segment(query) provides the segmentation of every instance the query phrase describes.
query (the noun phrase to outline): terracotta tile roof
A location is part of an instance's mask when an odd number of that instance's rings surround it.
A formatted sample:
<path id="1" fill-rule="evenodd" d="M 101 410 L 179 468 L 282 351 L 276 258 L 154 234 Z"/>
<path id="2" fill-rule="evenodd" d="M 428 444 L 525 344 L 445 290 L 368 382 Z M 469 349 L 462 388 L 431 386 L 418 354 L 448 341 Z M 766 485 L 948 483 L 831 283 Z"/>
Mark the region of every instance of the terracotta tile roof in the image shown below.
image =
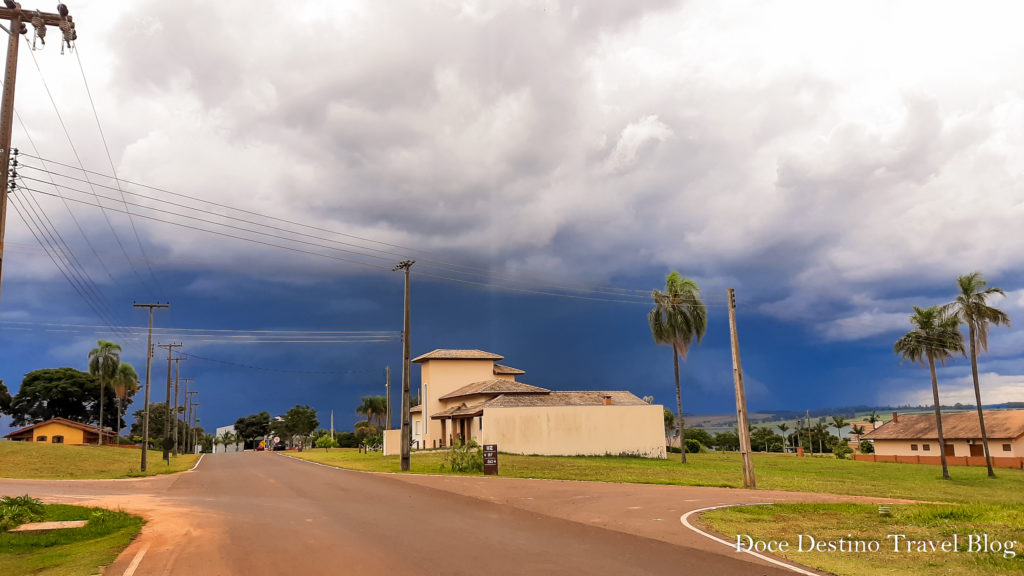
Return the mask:
<path id="1" fill-rule="evenodd" d="M 478 416 L 482 414 L 486 402 L 480 402 L 470 405 L 462 403 L 431 415 L 431 419 L 440 419 L 452 417 L 467 417 Z"/>
<path id="2" fill-rule="evenodd" d="M 613 406 L 628 406 L 647 405 L 642 399 L 627 391 L 567 391 L 565 392 L 552 392 L 548 394 L 534 394 L 502 395 L 486 403 L 486 408 L 557 406 L 595 406 L 604 405 L 604 396 L 611 396 Z"/>
<path id="3" fill-rule="evenodd" d="M 520 369 L 496 363 L 495 362 L 493 373 L 496 375 L 518 375 L 525 374 L 525 371 Z"/>
<path id="4" fill-rule="evenodd" d="M 438 398 L 440 400 L 444 400 L 478 394 L 549 394 L 550 390 L 519 382 L 501 379 L 492 379 L 488 380 L 472 383 L 455 390 Z"/>
<path id="5" fill-rule="evenodd" d="M 60 417 L 56 417 L 49 420 L 30 425 L 26 427 L 13 431 L 3 437 L 9 438 L 23 433 L 46 424 L 57 423 L 71 427 L 94 433 L 99 433 L 99 429 L 95 426 L 74 421 Z M 104 436 L 114 437 L 114 433 L 111 429 L 107 428 L 103 431 Z"/>
<path id="6" fill-rule="evenodd" d="M 901 439 L 937 439 L 937 433 L 934 413 L 922 413 L 920 414 L 899 414 L 897 420 L 888 422 L 861 437 L 876 440 Z M 996 410 L 984 412 L 987 436 L 991 439 L 1014 439 L 1024 435 L 1024 410 Z M 960 439 L 981 439 L 980 428 L 976 411 L 946 413 L 942 415 L 943 433 L 945 440 Z"/>
<path id="7" fill-rule="evenodd" d="M 422 362 L 428 360 L 435 360 L 450 359 L 454 360 L 461 359 L 479 359 L 500 360 L 504 358 L 503 356 L 476 349 L 469 350 L 465 349 L 437 349 L 413 359 L 412 362 Z"/>

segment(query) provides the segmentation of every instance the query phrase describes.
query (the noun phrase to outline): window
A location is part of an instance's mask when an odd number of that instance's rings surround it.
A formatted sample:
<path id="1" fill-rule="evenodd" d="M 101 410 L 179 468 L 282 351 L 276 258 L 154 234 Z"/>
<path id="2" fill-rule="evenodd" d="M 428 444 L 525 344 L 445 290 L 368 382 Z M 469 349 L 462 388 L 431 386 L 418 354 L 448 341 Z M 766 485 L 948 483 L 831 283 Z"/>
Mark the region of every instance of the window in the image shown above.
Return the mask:
<path id="1" fill-rule="evenodd" d="M 48 438 L 46 438 L 48 437 L 44 435 L 42 436 L 37 436 L 36 439 L 37 442 L 46 442 Z"/>
<path id="2" fill-rule="evenodd" d="M 923 447 L 922 447 L 924 451 L 930 451 L 930 444 L 923 444 Z"/>
<path id="3" fill-rule="evenodd" d="M 911 451 L 917 451 L 918 449 L 918 445 L 916 444 L 911 444 L 910 447 Z"/>
<path id="4" fill-rule="evenodd" d="M 64 437 L 60 435 L 53 436 L 52 443 L 57 444 L 63 444 L 64 442 Z"/>
<path id="5" fill-rule="evenodd" d="M 1002 444 L 1002 450 L 1005 452 L 1011 452 L 1012 450 L 1011 444 Z"/>

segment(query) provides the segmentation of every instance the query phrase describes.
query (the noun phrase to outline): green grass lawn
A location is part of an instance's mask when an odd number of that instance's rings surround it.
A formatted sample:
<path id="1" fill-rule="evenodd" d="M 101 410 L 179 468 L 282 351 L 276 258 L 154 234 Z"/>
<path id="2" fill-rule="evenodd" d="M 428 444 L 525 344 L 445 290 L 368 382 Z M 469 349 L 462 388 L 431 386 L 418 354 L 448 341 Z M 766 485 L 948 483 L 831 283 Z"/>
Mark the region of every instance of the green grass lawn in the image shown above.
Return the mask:
<path id="1" fill-rule="evenodd" d="M 179 472 L 191 468 L 198 459 L 199 455 L 183 455 L 172 457 L 169 465 L 162 461 L 162 451 L 148 451 L 148 471 L 140 472 L 141 450 L 112 447 L 57 445 L 23 442 L 2 441 L 0 445 L 0 477 L 22 479 L 96 479 L 136 477 Z"/>
<path id="2" fill-rule="evenodd" d="M 917 504 L 892 506 L 892 516 L 881 516 L 876 505 L 852 504 L 783 504 L 737 507 L 712 511 L 703 515 L 703 521 L 734 543 L 738 533 L 761 541 L 789 542 L 789 550 L 781 555 L 794 562 L 847 576 L 865 576 L 886 573 L 905 575 L 951 574 L 968 576 L 1024 574 L 1024 504 L 971 504 L 952 505 Z M 836 544 L 837 550 L 813 551 L 808 536 Z M 935 542 L 935 551 L 927 543 L 922 550 L 917 543 L 907 546 L 907 540 Z M 1013 541 L 1013 555 L 1006 554 L 1002 544 Z M 859 541 L 860 550 L 853 544 L 843 546 L 838 539 Z M 877 551 L 866 548 L 871 541 L 878 544 Z M 983 547 L 986 534 L 990 543 L 987 552 Z M 740 538 L 745 547 L 750 544 L 745 538 Z M 982 540 L 972 542 L 971 534 Z M 944 552 L 942 542 L 949 542 Z"/>
<path id="3" fill-rule="evenodd" d="M 787 454 L 755 454 L 753 458 L 758 488 L 945 502 L 979 502 L 1024 504 L 1024 470 L 998 469 L 996 480 L 988 479 L 984 467 L 950 467 L 951 481 L 942 480 L 939 466 L 839 460 L 833 457 L 799 457 Z M 682 465 L 675 455 L 667 460 L 621 457 L 556 457 L 501 454 L 499 458 L 500 476 L 510 477 L 735 487 L 742 487 L 740 455 L 736 453 L 688 454 L 688 464 Z M 297 457 L 349 469 L 384 472 L 399 472 L 399 456 L 383 456 L 379 453 L 359 453 L 352 449 L 330 449 L 288 453 Z M 442 474 L 440 452 L 411 454 L 411 473 Z"/>
<path id="4" fill-rule="evenodd" d="M 99 567 L 109 565 L 117 556 L 140 532 L 143 522 L 141 518 L 122 512 L 109 511 L 104 509 L 62 505 L 46 505 L 44 521 L 73 520 L 88 520 L 87 526 L 80 528 L 56 530 L 43 533 L 20 533 L 0 532 L 0 574 L 7 576 L 31 575 L 36 576 L 87 576 L 98 573 Z"/>

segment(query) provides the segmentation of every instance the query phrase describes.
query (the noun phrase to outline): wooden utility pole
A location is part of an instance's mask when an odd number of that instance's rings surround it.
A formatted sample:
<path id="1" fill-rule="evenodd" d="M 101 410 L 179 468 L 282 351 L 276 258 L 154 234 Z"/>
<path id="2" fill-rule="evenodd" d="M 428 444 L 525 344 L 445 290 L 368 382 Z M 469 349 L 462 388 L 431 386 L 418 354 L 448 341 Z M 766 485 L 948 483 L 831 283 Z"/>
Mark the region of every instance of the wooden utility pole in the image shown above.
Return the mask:
<path id="1" fill-rule="evenodd" d="M 149 312 L 148 331 L 146 353 L 146 365 L 145 384 L 143 426 L 142 428 L 143 442 L 141 452 L 141 461 L 140 468 L 144 473 L 147 469 L 147 456 L 149 437 L 149 413 L 151 364 L 154 350 L 152 342 L 153 314 L 154 308 L 169 308 L 169 303 L 165 304 L 138 304 L 133 302 L 133 307 L 138 308 L 148 308 Z"/>
<path id="2" fill-rule="evenodd" d="M 751 454 L 748 417 L 743 380 L 735 313 L 735 293 L 731 287 L 728 291 L 729 309 L 729 320 L 731 339 L 732 357 L 736 402 L 738 431 L 743 470 L 744 486 L 748 488 L 756 488 L 756 483 Z"/>
<path id="3" fill-rule="evenodd" d="M 386 375 L 386 415 L 385 430 L 390 430 L 391 421 L 392 417 L 391 407 L 390 384 L 390 368 L 391 367 L 387 366 L 385 371 Z"/>
<path id="4" fill-rule="evenodd" d="M 198 413 L 198 408 L 202 403 L 193 403 L 192 408 L 192 415 L 193 419 L 192 428 L 192 432 L 191 436 L 192 440 L 192 453 L 196 453 L 195 447 L 198 442 L 198 437 L 197 426 L 199 422 Z"/>
<path id="5" fill-rule="evenodd" d="M 186 388 L 186 407 L 185 424 L 186 428 L 185 433 L 185 442 L 190 442 L 192 435 L 192 424 L 191 426 L 192 413 L 195 405 L 192 397 L 199 392 L 195 391 L 188 391 Z M 194 453 L 194 450 L 189 451 Z"/>
<path id="6" fill-rule="evenodd" d="M 25 22 L 31 22 L 37 31 L 41 29 L 44 35 L 47 26 L 56 26 L 64 35 L 60 40 L 66 40 L 69 46 L 76 36 L 73 20 L 64 4 L 58 3 L 58 14 L 41 12 L 36 10 L 26 11 L 22 9 L 20 4 L 11 0 L 5 0 L 5 7 L 0 8 L 0 19 L 10 21 L 9 39 L 2 96 L 0 103 L 0 279 L 2 279 L 2 270 L 4 255 L 4 241 L 6 226 L 8 184 L 10 165 L 10 155 L 16 80 L 20 35 L 29 32 Z"/>
<path id="7" fill-rule="evenodd" d="M 408 471 L 410 467 L 411 424 L 410 415 L 410 332 L 410 270 L 415 261 L 407 260 L 398 264 L 392 271 L 404 270 L 405 274 L 404 291 L 404 316 L 402 337 L 403 343 L 402 392 L 401 435 L 401 471 Z"/>
<path id="8" fill-rule="evenodd" d="M 179 443 L 178 420 L 179 422 L 178 413 L 178 404 L 179 388 L 176 380 L 175 389 L 174 408 L 173 412 L 174 416 L 173 428 L 174 442 L 174 451 L 175 455 L 180 454 Z M 180 379 L 185 383 L 185 389 L 187 390 L 189 384 L 194 378 L 189 377 Z"/>

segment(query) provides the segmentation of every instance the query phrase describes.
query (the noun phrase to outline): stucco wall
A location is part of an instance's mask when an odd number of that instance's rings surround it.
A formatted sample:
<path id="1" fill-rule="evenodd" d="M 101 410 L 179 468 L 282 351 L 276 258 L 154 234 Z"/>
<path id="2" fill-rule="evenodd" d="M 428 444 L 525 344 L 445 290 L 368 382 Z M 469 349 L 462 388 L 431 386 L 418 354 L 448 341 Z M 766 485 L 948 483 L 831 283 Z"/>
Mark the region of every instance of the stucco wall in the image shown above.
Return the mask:
<path id="1" fill-rule="evenodd" d="M 421 364 L 421 399 L 424 403 L 425 418 L 423 439 L 426 445 L 432 445 L 433 441 L 441 439 L 440 424 L 436 421 L 429 420 L 429 415 L 434 414 L 444 409 L 445 405 L 436 399 L 468 384 L 493 379 L 493 360 L 484 359 L 482 360 L 427 360 Z"/>
<path id="2" fill-rule="evenodd" d="M 40 436 L 47 436 L 46 443 L 53 443 L 53 436 L 58 435 L 64 436 L 64 444 L 84 444 L 84 431 L 55 422 L 41 426 L 33 430 L 33 442 Z"/>
<path id="3" fill-rule="evenodd" d="M 393 429 L 391 430 L 385 430 L 383 436 L 383 455 L 397 455 L 401 453 L 401 429 Z"/>
<path id="4" fill-rule="evenodd" d="M 625 454 L 661 458 L 666 457 L 663 417 L 664 408 L 660 405 L 614 406 L 575 406 L 492 408 L 485 409 L 480 444 L 497 444 L 499 451 L 524 454 L 557 455 L 614 455 Z"/>

